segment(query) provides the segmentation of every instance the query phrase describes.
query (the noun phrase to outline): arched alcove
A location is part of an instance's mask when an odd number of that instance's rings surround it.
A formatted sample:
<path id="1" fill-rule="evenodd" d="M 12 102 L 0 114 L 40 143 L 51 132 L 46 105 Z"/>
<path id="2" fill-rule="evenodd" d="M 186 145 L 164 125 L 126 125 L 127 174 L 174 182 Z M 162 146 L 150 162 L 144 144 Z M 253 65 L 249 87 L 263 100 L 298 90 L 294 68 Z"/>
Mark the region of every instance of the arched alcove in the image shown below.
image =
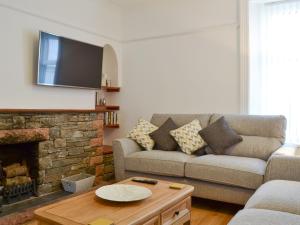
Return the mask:
<path id="1" fill-rule="evenodd" d="M 115 51 L 111 45 L 107 44 L 106 44 L 103 49 L 103 59 L 102 78 L 103 81 L 102 85 L 106 85 L 105 84 L 107 78 L 111 83 L 111 86 L 119 86 L 118 71 L 118 65 L 117 56 Z"/>
<path id="2" fill-rule="evenodd" d="M 108 85 L 112 87 L 120 87 L 121 84 L 119 74 L 119 63 L 121 62 L 118 62 L 117 52 L 110 44 L 106 44 L 103 48 L 103 55 L 102 78 L 102 86 L 106 86 L 106 79 L 109 80 Z M 119 106 L 119 95 L 117 94 L 112 93 L 106 88 L 102 88 L 101 94 L 101 98 L 104 98 L 107 106 Z M 106 128 L 104 133 L 104 137 L 103 141 L 105 145 L 107 145 L 111 146 L 112 144 L 112 140 L 116 138 L 117 132 L 117 130 L 112 127 L 107 126 L 103 126 Z M 117 124 L 119 124 L 119 121 L 120 115 L 118 110 L 115 110 L 118 119 Z"/>

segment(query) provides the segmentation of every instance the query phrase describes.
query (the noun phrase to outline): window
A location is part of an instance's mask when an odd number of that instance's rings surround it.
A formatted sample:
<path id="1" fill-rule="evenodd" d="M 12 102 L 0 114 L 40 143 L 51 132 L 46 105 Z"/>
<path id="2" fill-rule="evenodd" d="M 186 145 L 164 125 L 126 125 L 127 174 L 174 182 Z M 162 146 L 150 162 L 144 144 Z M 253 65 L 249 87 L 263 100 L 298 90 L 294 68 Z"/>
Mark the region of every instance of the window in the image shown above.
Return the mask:
<path id="1" fill-rule="evenodd" d="M 280 114 L 286 116 L 288 121 L 287 128 L 287 143 L 300 144 L 300 0 L 262 1 L 250 1 L 249 8 L 249 48 L 250 58 L 249 66 L 250 70 L 249 83 L 249 114 Z"/>

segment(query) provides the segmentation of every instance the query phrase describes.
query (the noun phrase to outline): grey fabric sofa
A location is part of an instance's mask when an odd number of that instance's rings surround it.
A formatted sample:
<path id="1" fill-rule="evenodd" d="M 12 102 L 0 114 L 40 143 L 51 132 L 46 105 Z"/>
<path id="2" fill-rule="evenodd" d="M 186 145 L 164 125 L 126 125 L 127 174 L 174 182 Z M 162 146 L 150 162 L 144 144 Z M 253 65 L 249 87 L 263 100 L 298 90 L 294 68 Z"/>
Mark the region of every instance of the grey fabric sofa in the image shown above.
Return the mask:
<path id="1" fill-rule="evenodd" d="M 229 225 L 300 225 L 300 182 L 279 180 L 274 180 L 266 183 L 261 186 L 248 201 L 244 209 L 237 213 L 234 217 L 230 222 Z"/>
<path id="2" fill-rule="evenodd" d="M 261 116 L 239 115 L 224 115 L 226 120 L 233 129 L 244 138 L 242 142 L 227 150 L 226 155 L 206 155 L 198 157 L 194 155 L 187 155 L 179 151 L 175 152 L 161 151 L 159 150 L 147 151 L 142 150 L 139 145 L 130 139 L 126 138 L 118 139 L 113 142 L 113 150 L 116 180 L 120 180 L 134 176 L 142 176 L 154 178 L 163 179 L 191 184 L 195 187 L 194 196 L 221 201 L 240 204 L 245 204 L 250 197 L 258 187 L 268 180 L 281 178 L 282 174 L 277 161 L 285 165 L 286 162 L 280 154 L 285 151 L 281 149 L 285 141 L 286 119 L 282 116 Z M 203 128 L 214 122 L 223 115 L 216 114 L 190 114 L 186 115 L 178 114 L 154 114 L 150 122 L 160 127 L 170 116 L 179 127 L 194 120 L 198 118 Z M 297 175 L 289 175 L 296 179 L 300 179 Z"/>

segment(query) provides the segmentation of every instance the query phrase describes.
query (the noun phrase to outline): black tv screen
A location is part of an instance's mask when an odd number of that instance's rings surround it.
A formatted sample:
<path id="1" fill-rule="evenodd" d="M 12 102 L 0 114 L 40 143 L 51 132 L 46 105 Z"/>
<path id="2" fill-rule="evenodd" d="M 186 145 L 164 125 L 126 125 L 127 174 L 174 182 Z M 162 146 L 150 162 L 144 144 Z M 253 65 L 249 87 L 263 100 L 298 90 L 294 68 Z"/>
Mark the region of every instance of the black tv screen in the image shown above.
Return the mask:
<path id="1" fill-rule="evenodd" d="M 100 89 L 101 85 L 102 68 L 103 48 L 101 47 L 73 40 L 44 32 L 40 32 L 39 49 L 39 55 L 38 70 L 37 83 L 40 85 L 55 86 L 74 87 L 94 89 Z"/>

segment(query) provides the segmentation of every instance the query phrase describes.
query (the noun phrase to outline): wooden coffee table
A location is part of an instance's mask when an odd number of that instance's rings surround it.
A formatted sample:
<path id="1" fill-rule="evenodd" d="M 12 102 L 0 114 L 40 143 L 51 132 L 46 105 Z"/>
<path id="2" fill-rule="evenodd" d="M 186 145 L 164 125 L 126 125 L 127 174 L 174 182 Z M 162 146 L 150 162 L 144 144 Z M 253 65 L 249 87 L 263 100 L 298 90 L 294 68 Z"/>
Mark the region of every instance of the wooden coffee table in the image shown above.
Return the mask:
<path id="1" fill-rule="evenodd" d="M 86 225 L 98 219 L 108 219 L 114 222 L 115 225 L 174 225 L 190 224 L 191 206 L 191 195 L 194 189 L 192 186 L 186 185 L 182 190 L 169 189 L 171 182 L 159 180 L 158 184 L 154 185 L 133 182 L 129 179 L 119 183 L 128 184 L 132 184 L 149 188 L 154 193 L 151 197 L 142 201 L 130 203 L 121 203 L 111 202 L 100 199 L 95 195 L 95 191 L 91 191 L 41 208 L 35 211 L 35 218 L 38 222 L 39 225 Z"/>

